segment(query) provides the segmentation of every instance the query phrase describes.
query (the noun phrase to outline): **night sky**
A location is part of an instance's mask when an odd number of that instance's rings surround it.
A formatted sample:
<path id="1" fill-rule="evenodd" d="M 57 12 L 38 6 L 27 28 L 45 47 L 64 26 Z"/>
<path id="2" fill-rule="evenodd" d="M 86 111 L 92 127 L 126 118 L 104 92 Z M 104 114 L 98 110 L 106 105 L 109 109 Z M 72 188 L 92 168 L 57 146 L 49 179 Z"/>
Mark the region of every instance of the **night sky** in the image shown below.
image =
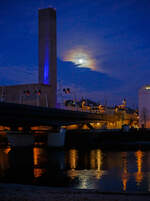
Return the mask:
<path id="1" fill-rule="evenodd" d="M 73 94 L 78 97 L 87 97 L 93 100 L 104 102 L 105 99 L 110 104 L 116 104 L 121 103 L 122 99 L 126 97 L 128 105 L 136 107 L 138 100 L 138 90 L 142 85 L 150 83 L 150 0 L 17 0 L 0 0 L 0 85 L 5 85 L 25 83 L 36 83 L 38 76 L 38 9 L 41 8 L 52 7 L 56 8 L 57 14 L 57 52 L 58 60 L 57 64 L 58 70 L 58 81 L 59 87 L 70 87 Z"/>

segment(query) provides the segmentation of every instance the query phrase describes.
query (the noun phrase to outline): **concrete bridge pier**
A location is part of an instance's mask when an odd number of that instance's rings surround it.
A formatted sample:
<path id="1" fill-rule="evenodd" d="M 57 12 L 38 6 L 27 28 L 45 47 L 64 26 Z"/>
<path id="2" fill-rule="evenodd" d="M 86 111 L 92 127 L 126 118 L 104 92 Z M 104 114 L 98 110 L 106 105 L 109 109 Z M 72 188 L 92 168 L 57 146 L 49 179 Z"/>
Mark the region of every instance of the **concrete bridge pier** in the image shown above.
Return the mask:
<path id="1" fill-rule="evenodd" d="M 16 125 L 11 125 L 10 128 L 10 130 L 16 132 L 18 130 L 18 126 Z"/>
<path id="2" fill-rule="evenodd" d="M 19 131 L 17 126 L 13 126 L 10 131 L 7 132 L 8 141 L 10 145 L 10 146 L 15 147 L 32 147 L 34 145 L 34 141 L 35 141 L 33 132 L 31 132 L 30 127 L 31 126 L 24 126 L 21 131 Z M 47 134 L 47 145 L 50 147 L 63 147 L 65 144 L 66 129 L 59 126 L 56 126 L 51 129 L 53 130 L 48 131 Z"/>
<path id="3" fill-rule="evenodd" d="M 48 146 L 51 147 L 62 147 L 66 144 L 65 143 L 66 129 L 61 127 L 56 127 L 58 128 L 51 130 L 53 131 L 48 132 Z"/>
<path id="4" fill-rule="evenodd" d="M 34 135 L 33 137 L 32 133 L 28 132 L 30 131 L 30 127 L 26 126 L 25 128 L 24 126 L 22 131 L 18 131 L 18 127 L 17 126 L 13 126 L 10 131 L 8 131 L 7 135 L 9 144 L 11 145 L 9 146 L 16 147 L 29 147 L 33 146 L 34 142 Z"/>

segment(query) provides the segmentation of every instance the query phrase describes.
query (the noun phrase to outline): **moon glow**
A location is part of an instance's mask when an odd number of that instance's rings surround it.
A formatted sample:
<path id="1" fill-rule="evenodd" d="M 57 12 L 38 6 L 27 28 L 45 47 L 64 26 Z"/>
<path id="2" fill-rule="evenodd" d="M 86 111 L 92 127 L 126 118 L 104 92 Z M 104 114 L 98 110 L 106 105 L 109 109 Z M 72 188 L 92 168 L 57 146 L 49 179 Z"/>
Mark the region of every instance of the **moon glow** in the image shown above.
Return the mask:
<path id="1" fill-rule="evenodd" d="M 89 68 L 93 70 L 94 70 L 95 66 L 95 62 L 94 61 L 91 57 L 90 53 L 88 51 L 79 49 L 74 49 L 66 53 L 64 57 L 64 61 L 70 61 L 77 65 L 77 67 Z"/>

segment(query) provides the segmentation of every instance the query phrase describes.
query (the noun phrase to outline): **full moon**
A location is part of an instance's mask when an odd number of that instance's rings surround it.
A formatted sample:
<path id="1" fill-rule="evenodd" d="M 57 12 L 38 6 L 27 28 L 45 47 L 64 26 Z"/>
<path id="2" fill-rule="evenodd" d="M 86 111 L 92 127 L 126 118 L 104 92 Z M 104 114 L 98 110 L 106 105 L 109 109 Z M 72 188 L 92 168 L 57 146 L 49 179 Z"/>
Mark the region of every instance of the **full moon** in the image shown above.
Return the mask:
<path id="1" fill-rule="evenodd" d="M 78 61 L 79 64 L 83 64 L 84 63 L 84 59 L 80 58 Z"/>
<path id="2" fill-rule="evenodd" d="M 77 65 L 77 67 L 81 67 L 84 68 L 84 67 L 86 68 L 95 69 L 95 63 L 94 59 L 91 58 L 91 54 L 88 51 L 80 49 L 73 49 L 71 50 L 65 54 L 64 59 L 66 61 L 70 61 Z"/>

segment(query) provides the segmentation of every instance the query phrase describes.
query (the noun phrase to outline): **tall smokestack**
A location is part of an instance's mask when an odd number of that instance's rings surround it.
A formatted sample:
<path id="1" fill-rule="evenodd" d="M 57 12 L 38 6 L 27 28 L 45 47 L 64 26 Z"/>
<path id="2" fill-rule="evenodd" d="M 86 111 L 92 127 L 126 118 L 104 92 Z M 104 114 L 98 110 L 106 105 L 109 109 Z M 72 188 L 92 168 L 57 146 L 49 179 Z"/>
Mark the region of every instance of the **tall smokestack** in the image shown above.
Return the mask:
<path id="1" fill-rule="evenodd" d="M 54 90 L 54 93 L 56 93 L 57 84 L 56 69 L 56 24 L 56 10 L 52 8 L 47 8 L 45 9 L 40 9 L 39 12 L 39 82 L 40 84 L 51 85 L 51 86 Z"/>

